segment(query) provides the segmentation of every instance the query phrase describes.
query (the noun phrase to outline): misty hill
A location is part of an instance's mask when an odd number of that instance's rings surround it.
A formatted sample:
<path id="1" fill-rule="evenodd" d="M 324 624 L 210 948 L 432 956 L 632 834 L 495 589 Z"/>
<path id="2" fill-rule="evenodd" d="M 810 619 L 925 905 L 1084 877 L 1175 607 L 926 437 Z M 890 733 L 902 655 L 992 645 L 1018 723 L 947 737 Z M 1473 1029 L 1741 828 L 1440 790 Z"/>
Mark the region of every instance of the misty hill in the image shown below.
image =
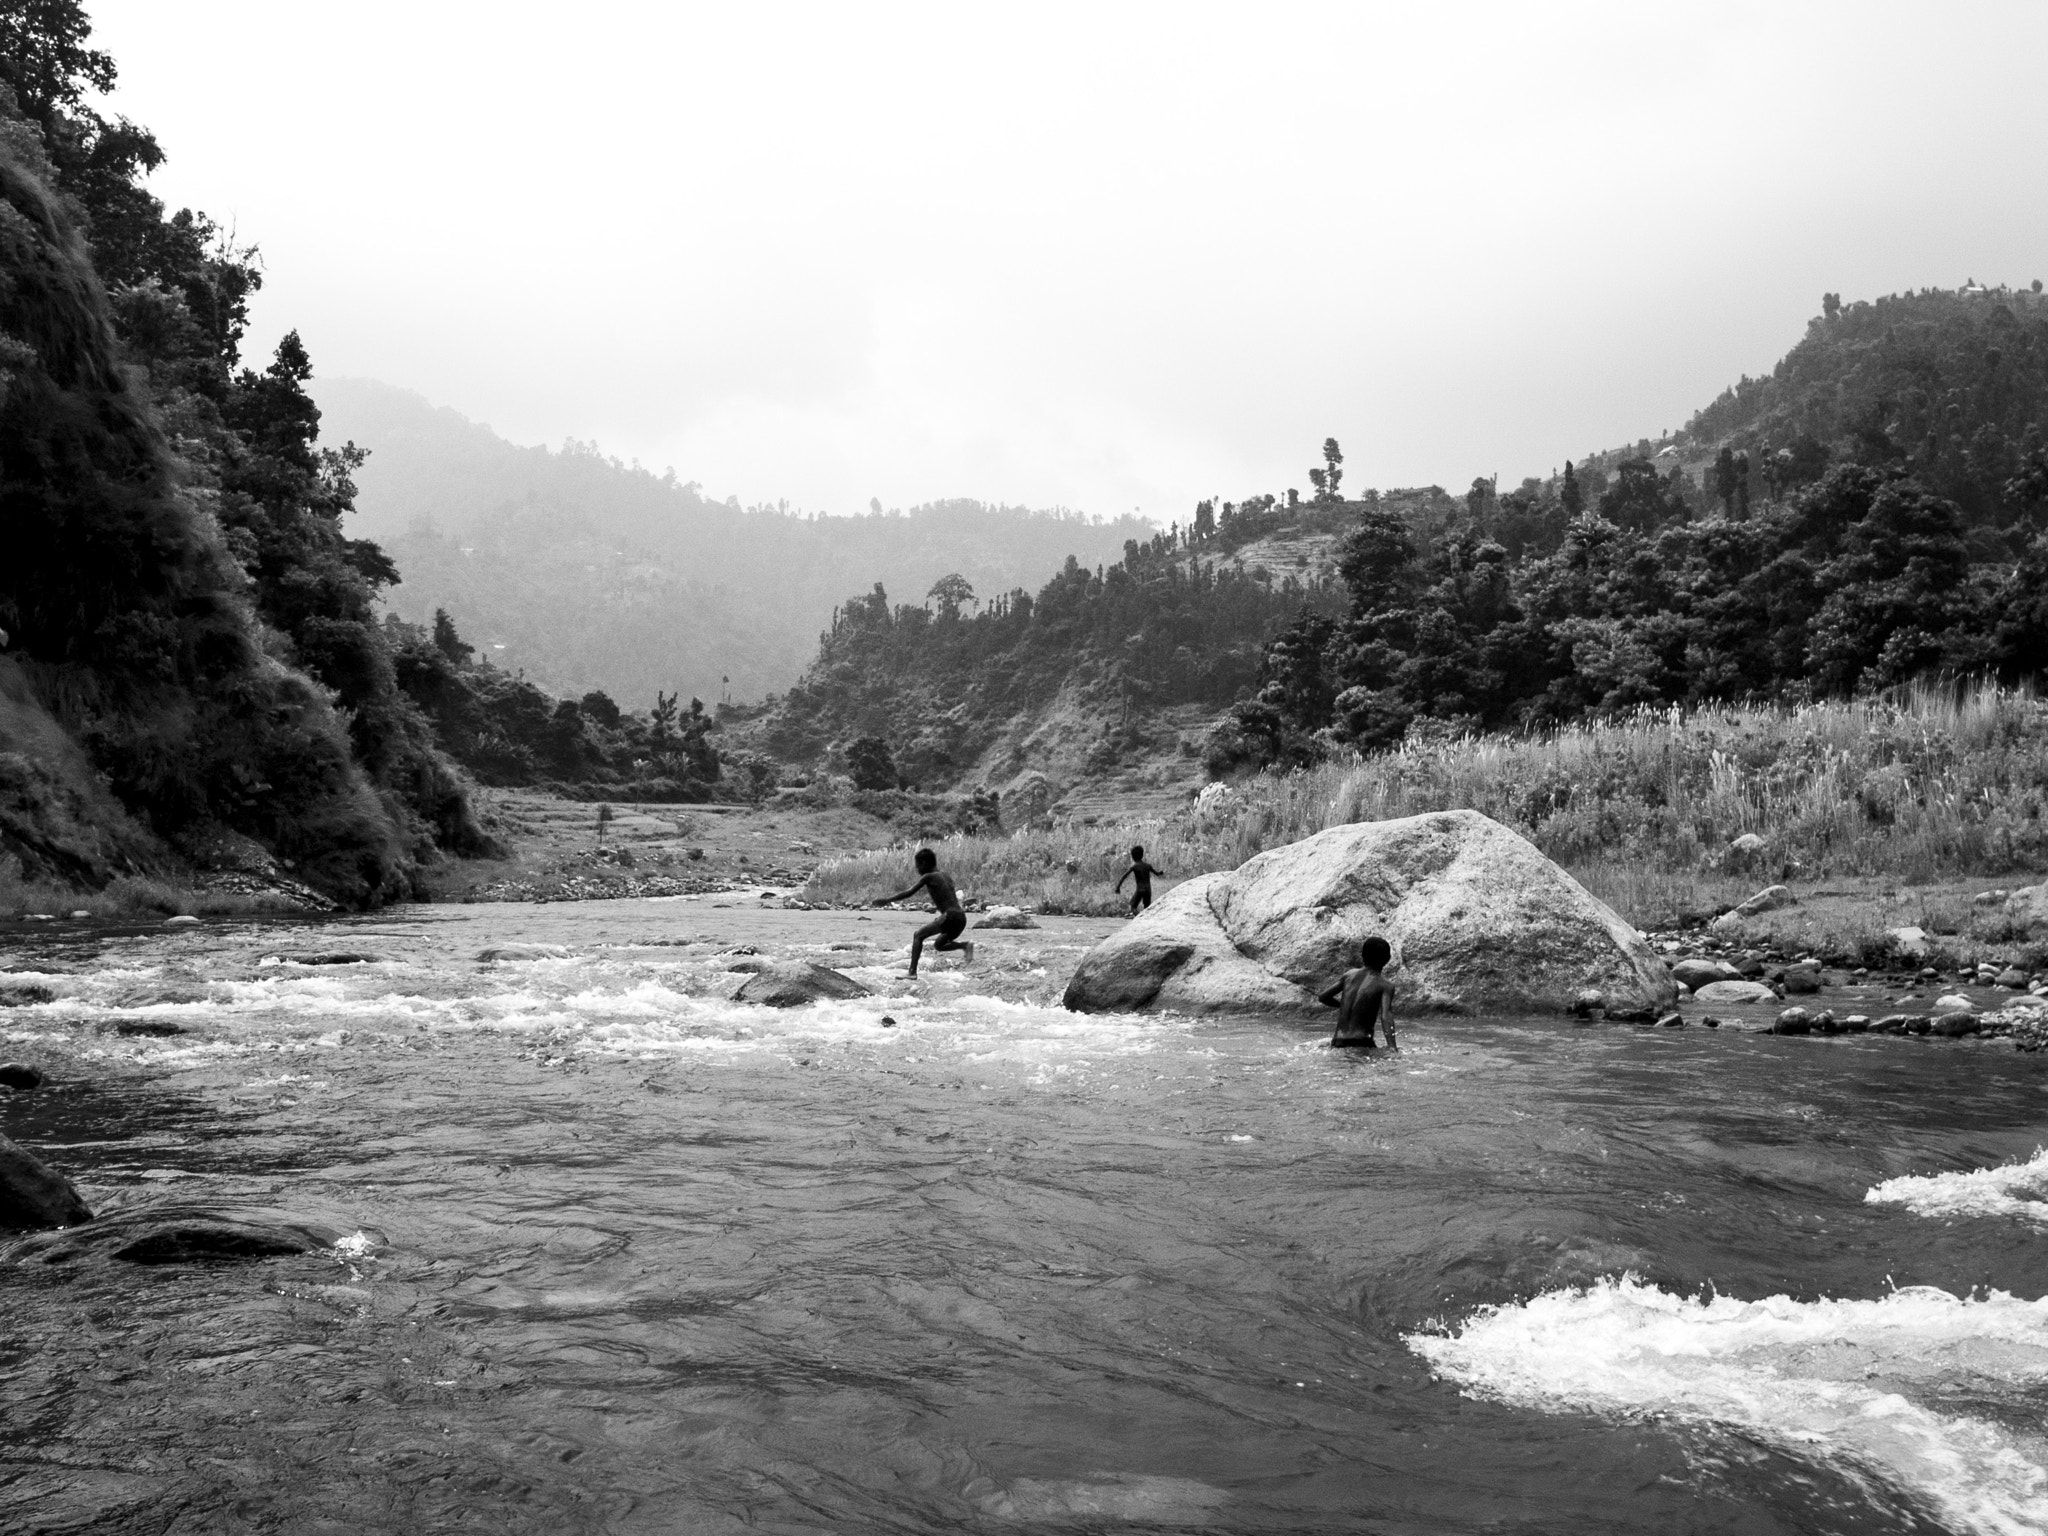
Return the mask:
<path id="1" fill-rule="evenodd" d="M 1842 305 L 1833 297 L 1769 378 L 1738 383 L 1673 437 L 1596 454 L 1506 492 L 1482 477 L 1460 498 L 1436 488 L 1337 499 L 1341 460 L 1330 443 L 1317 504 L 1280 506 L 1271 495 L 1197 509 L 1189 524 L 1132 544 L 1102 574 L 1068 568 L 1028 599 L 1021 592 L 976 615 L 850 596 L 803 681 L 735 732 L 792 761 L 830 770 L 1013 790 L 1036 770 L 1071 796 L 1189 780 L 1196 757 L 1213 773 L 1389 745 L 1413 728 L 1546 727 L 1602 711 L 1753 696 L 1816 697 L 1892 686 L 1932 672 L 2031 678 L 2048 660 L 2048 303 L 2038 291 L 1970 287 Z"/>
<path id="2" fill-rule="evenodd" d="M 695 485 L 621 463 L 573 440 L 559 450 L 510 444 L 486 427 L 388 384 L 342 379 L 314 383 L 329 441 L 351 440 L 371 455 L 356 473 L 357 509 L 350 529 L 388 549 L 403 576 L 387 597 L 393 612 L 420 624 L 444 607 L 485 656 L 562 694 L 601 689 L 636 707 L 664 689 L 716 700 L 756 698 L 795 681 L 845 593 L 881 582 L 893 594 L 920 601 L 939 577 L 956 572 L 985 595 L 1041 579 L 1071 554 L 1092 566 L 1117 556 L 1126 538 L 1151 535 L 1151 525 L 1128 517 L 1104 523 L 1073 514 L 951 500 L 886 515 L 820 516 L 711 500 Z"/>

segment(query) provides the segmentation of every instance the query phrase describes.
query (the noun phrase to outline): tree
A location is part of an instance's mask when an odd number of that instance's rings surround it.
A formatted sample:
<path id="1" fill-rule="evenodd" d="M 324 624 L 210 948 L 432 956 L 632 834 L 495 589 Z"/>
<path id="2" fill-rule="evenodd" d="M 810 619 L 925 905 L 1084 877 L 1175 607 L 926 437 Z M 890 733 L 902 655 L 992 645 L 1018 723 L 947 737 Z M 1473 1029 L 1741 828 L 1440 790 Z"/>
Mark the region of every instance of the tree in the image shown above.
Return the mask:
<path id="1" fill-rule="evenodd" d="M 950 573 L 939 578 L 928 592 L 927 599 L 937 603 L 940 618 L 948 620 L 958 620 L 962 605 L 976 603 L 974 591 L 967 579 L 958 573 Z"/>
<path id="2" fill-rule="evenodd" d="M 460 665 L 467 662 L 474 654 L 474 647 L 461 639 L 453 620 L 444 608 L 436 608 L 433 620 L 432 640 L 434 645 L 450 662 Z"/>
<path id="3" fill-rule="evenodd" d="M 615 701 L 603 690 L 594 690 L 584 694 L 579 701 L 582 715 L 606 729 L 617 729 L 621 721 L 621 712 Z"/>
<path id="4" fill-rule="evenodd" d="M 1714 465 L 1714 493 L 1722 503 L 1724 516 L 1734 516 L 1733 500 L 1736 492 L 1737 478 L 1734 450 L 1729 446 L 1723 445 L 1720 449 Z"/>
<path id="5" fill-rule="evenodd" d="M 1340 491 L 1343 457 L 1336 439 L 1327 437 L 1322 449 L 1325 465 L 1309 469 L 1309 477 L 1317 492 L 1315 499 L 1318 503 L 1329 504 L 1341 500 Z"/>
<path id="6" fill-rule="evenodd" d="M 1583 509 L 1583 494 L 1577 480 L 1573 463 L 1567 459 L 1564 468 L 1561 495 L 1561 503 L 1568 518 L 1576 518 Z"/>
<path id="7" fill-rule="evenodd" d="M 649 713 L 649 738 L 657 750 L 665 750 L 672 740 L 679 710 L 678 693 L 664 693 L 658 689 L 656 702 Z"/>
<path id="8" fill-rule="evenodd" d="M 847 762 L 856 788 L 864 790 L 885 790 L 897 787 L 898 777 L 896 766 L 888 742 L 881 737 L 869 735 L 857 738 L 848 749 Z"/>
<path id="9" fill-rule="evenodd" d="M 5 0 L 0 5 L 0 81 L 12 90 L 22 112 L 49 133 L 59 125 L 60 117 L 81 113 L 85 91 L 110 92 L 118 72 L 110 54 L 84 46 L 92 27 L 79 0 Z"/>

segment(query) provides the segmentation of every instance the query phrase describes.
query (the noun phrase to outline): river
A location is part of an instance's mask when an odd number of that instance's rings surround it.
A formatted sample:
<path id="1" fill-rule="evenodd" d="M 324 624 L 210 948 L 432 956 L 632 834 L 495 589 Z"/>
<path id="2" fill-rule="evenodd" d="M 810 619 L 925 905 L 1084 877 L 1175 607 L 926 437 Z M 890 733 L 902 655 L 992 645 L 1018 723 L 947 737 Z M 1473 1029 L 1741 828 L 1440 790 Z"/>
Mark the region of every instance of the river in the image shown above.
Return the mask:
<path id="1" fill-rule="evenodd" d="M 2048 1158 L 2048 1060 L 1991 1043 L 1412 1018 L 1399 1055 L 1339 1055 L 1287 1023 L 1072 1016 L 1056 1006 L 1063 978 L 1106 921 L 987 936 L 972 969 L 939 960 L 913 989 L 901 979 L 904 914 L 798 913 L 709 900 L 411 908 L 347 921 L 10 934 L 4 963 L 57 999 L 0 1013 L 0 1054 L 43 1064 L 50 1086 L 0 1097 L 0 1128 L 65 1167 L 102 1211 L 158 1200 L 285 1212 L 343 1235 L 319 1254 L 226 1265 L 0 1264 L 0 1529 L 115 1532 L 1968 1532 L 2048 1530 Z M 721 952 L 742 943 L 840 965 L 879 994 L 782 1013 L 723 1002 Z M 561 946 L 560 957 L 483 963 L 481 950 L 513 941 Z M 316 966 L 293 958 L 339 949 L 371 958 Z M 179 1024 L 174 1036 L 119 1034 L 119 1024 Z"/>

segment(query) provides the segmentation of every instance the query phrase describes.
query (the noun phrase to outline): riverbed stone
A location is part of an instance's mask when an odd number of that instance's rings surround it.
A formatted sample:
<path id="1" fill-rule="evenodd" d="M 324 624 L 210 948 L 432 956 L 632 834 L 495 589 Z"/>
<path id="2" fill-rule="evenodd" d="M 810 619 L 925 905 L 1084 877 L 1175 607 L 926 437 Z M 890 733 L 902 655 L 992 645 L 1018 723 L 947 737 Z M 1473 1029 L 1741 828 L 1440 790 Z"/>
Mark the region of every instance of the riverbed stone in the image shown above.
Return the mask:
<path id="1" fill-rule="evenodd" d="M 1788 994 L 1812 994 L 1821 990 L 1822 976 L 1818 967 L 1809 965 L 1797 965 L 1786 968 L 1781 985 Z"/>
<path id="2" fill-rule="evenodd" d="M 870 996 L 869 990 L 859 982 L 833 969 L 802 962 L 769 962 L 751 973 L 732 996 L 734 1001 L 779 1008 L 803 1007 L 822 1000 L 845 1000 Z"/>
<path id="3" fill-rule="evenodd" d="M 1337 827 L 1253 857 L 1237 870 L 1190 878 L 1086 954 L 1065 991 L 1066 1006 L 1084 1012 L 1156 1009 L 1190 1013 L 1271 1013 L 1322 1016 L 1316 995 L 1358 962 L 1360 942 L 1377 933 L 1390 943 L 1403 1006 L 1420 1010 L 1515 1012 L 1570 1009 L 1582 990 L 1600 990 L 1608 1010 L 1667 1007 L 1676 997 L 1668 968 L 1636 931 L 1515 832 L 1475 811 L 1461 810 Z"/>
<path id="4" fill-rule="evenodd" d="M 91 1221 L 93 1215 L 71 1181 L 27 1149 L 0 1135 L 0 1230 L 33 1230 L 69 1226 Z"/>
<path id="5" fill-rule="evenodd" d="M 1794 1006 L 1781 1011 L 1771 1026 L 1771 1033 L 1783 1035 L 1804 1035 L 1810 1033 L 1813 1027 L 1813 1017 L 1805 1007 Z"/>
<path id="6" fill-rule="evenodd" d="M 1680 960 L 1671 968 L 1675 982 L 1695 990 L 1719 981 L 1741 979 L 1741 973 L 1735 966 L 1725 960 L 1697 957 Z"/>
<path id="7" fill-rule="evenodd" d="M 1706 1004 L 1723 1005 L 1774 1002 L 1778 995 L 1772 987 L 1759 981 L 1743 980 L 1725 980 L 1712 983 L 1700 989 L 1695 995 L 1695 1000 Z"/>
<path id="8" fill-rule="evenodd" d="M 34 1066 L 17 1062 L 0 1063 L 0 1086 L 23 1091 L 32 1090 L 42 1086 L 45 1080 L 43 1072 Z"/>
<path id="9" fill-rule="evenodd" d="M 1938 1011 L 1974 1011 L 1975 1005 L 1971 999 L 1959 993 L 1950 993 L 1935 999 L 1934 1008 Z"/>
<path id="10" fill-rule="evenodd" d="M 0 1007 L 19 1007 L 46 1004 L 54 1001 L 56 994 L 47 986 L 31 983 L 0 983 Z"/>

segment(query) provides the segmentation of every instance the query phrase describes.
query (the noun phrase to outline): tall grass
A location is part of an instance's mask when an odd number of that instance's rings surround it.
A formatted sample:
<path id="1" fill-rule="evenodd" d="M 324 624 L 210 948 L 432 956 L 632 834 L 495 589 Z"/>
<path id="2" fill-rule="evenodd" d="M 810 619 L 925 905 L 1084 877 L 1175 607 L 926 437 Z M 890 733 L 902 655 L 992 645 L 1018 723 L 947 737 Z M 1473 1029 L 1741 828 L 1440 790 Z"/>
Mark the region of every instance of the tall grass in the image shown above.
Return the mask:
<path id="1" fill-rule="evenodd" d="M 1881 874 L 1905 882 L 2038 869 L 2048 862 L 2048 707 L 2027 690 L 1927 685 L 1878 699 L 1787 706 L 1645 709 L 1536 736 L 1417 733 L 1396 750 L 1283 774 L 1263 774 L 1236 786 L 1223 812 L 1127 825 L 945 839 L 941 863 L 981 898 L 1080 913 L 1116 911 L 1109 887 L 1123 849 L 1138 841 L 1174 876 L 1231 868 L 1261 851 L 1337 825 L 1469 806 L 1521 832 L 1619 909 L 1645 922 L 1719 908 L 1765 879 Z M 906 849 L 860 855 L 820 868 L 810 884 L 816 898 L 845 901 L 891 888 L 909 863 Z M 1749 832 L 1764 839 L 1761 853 L 1731 854 L 1730 843 Z"/>

